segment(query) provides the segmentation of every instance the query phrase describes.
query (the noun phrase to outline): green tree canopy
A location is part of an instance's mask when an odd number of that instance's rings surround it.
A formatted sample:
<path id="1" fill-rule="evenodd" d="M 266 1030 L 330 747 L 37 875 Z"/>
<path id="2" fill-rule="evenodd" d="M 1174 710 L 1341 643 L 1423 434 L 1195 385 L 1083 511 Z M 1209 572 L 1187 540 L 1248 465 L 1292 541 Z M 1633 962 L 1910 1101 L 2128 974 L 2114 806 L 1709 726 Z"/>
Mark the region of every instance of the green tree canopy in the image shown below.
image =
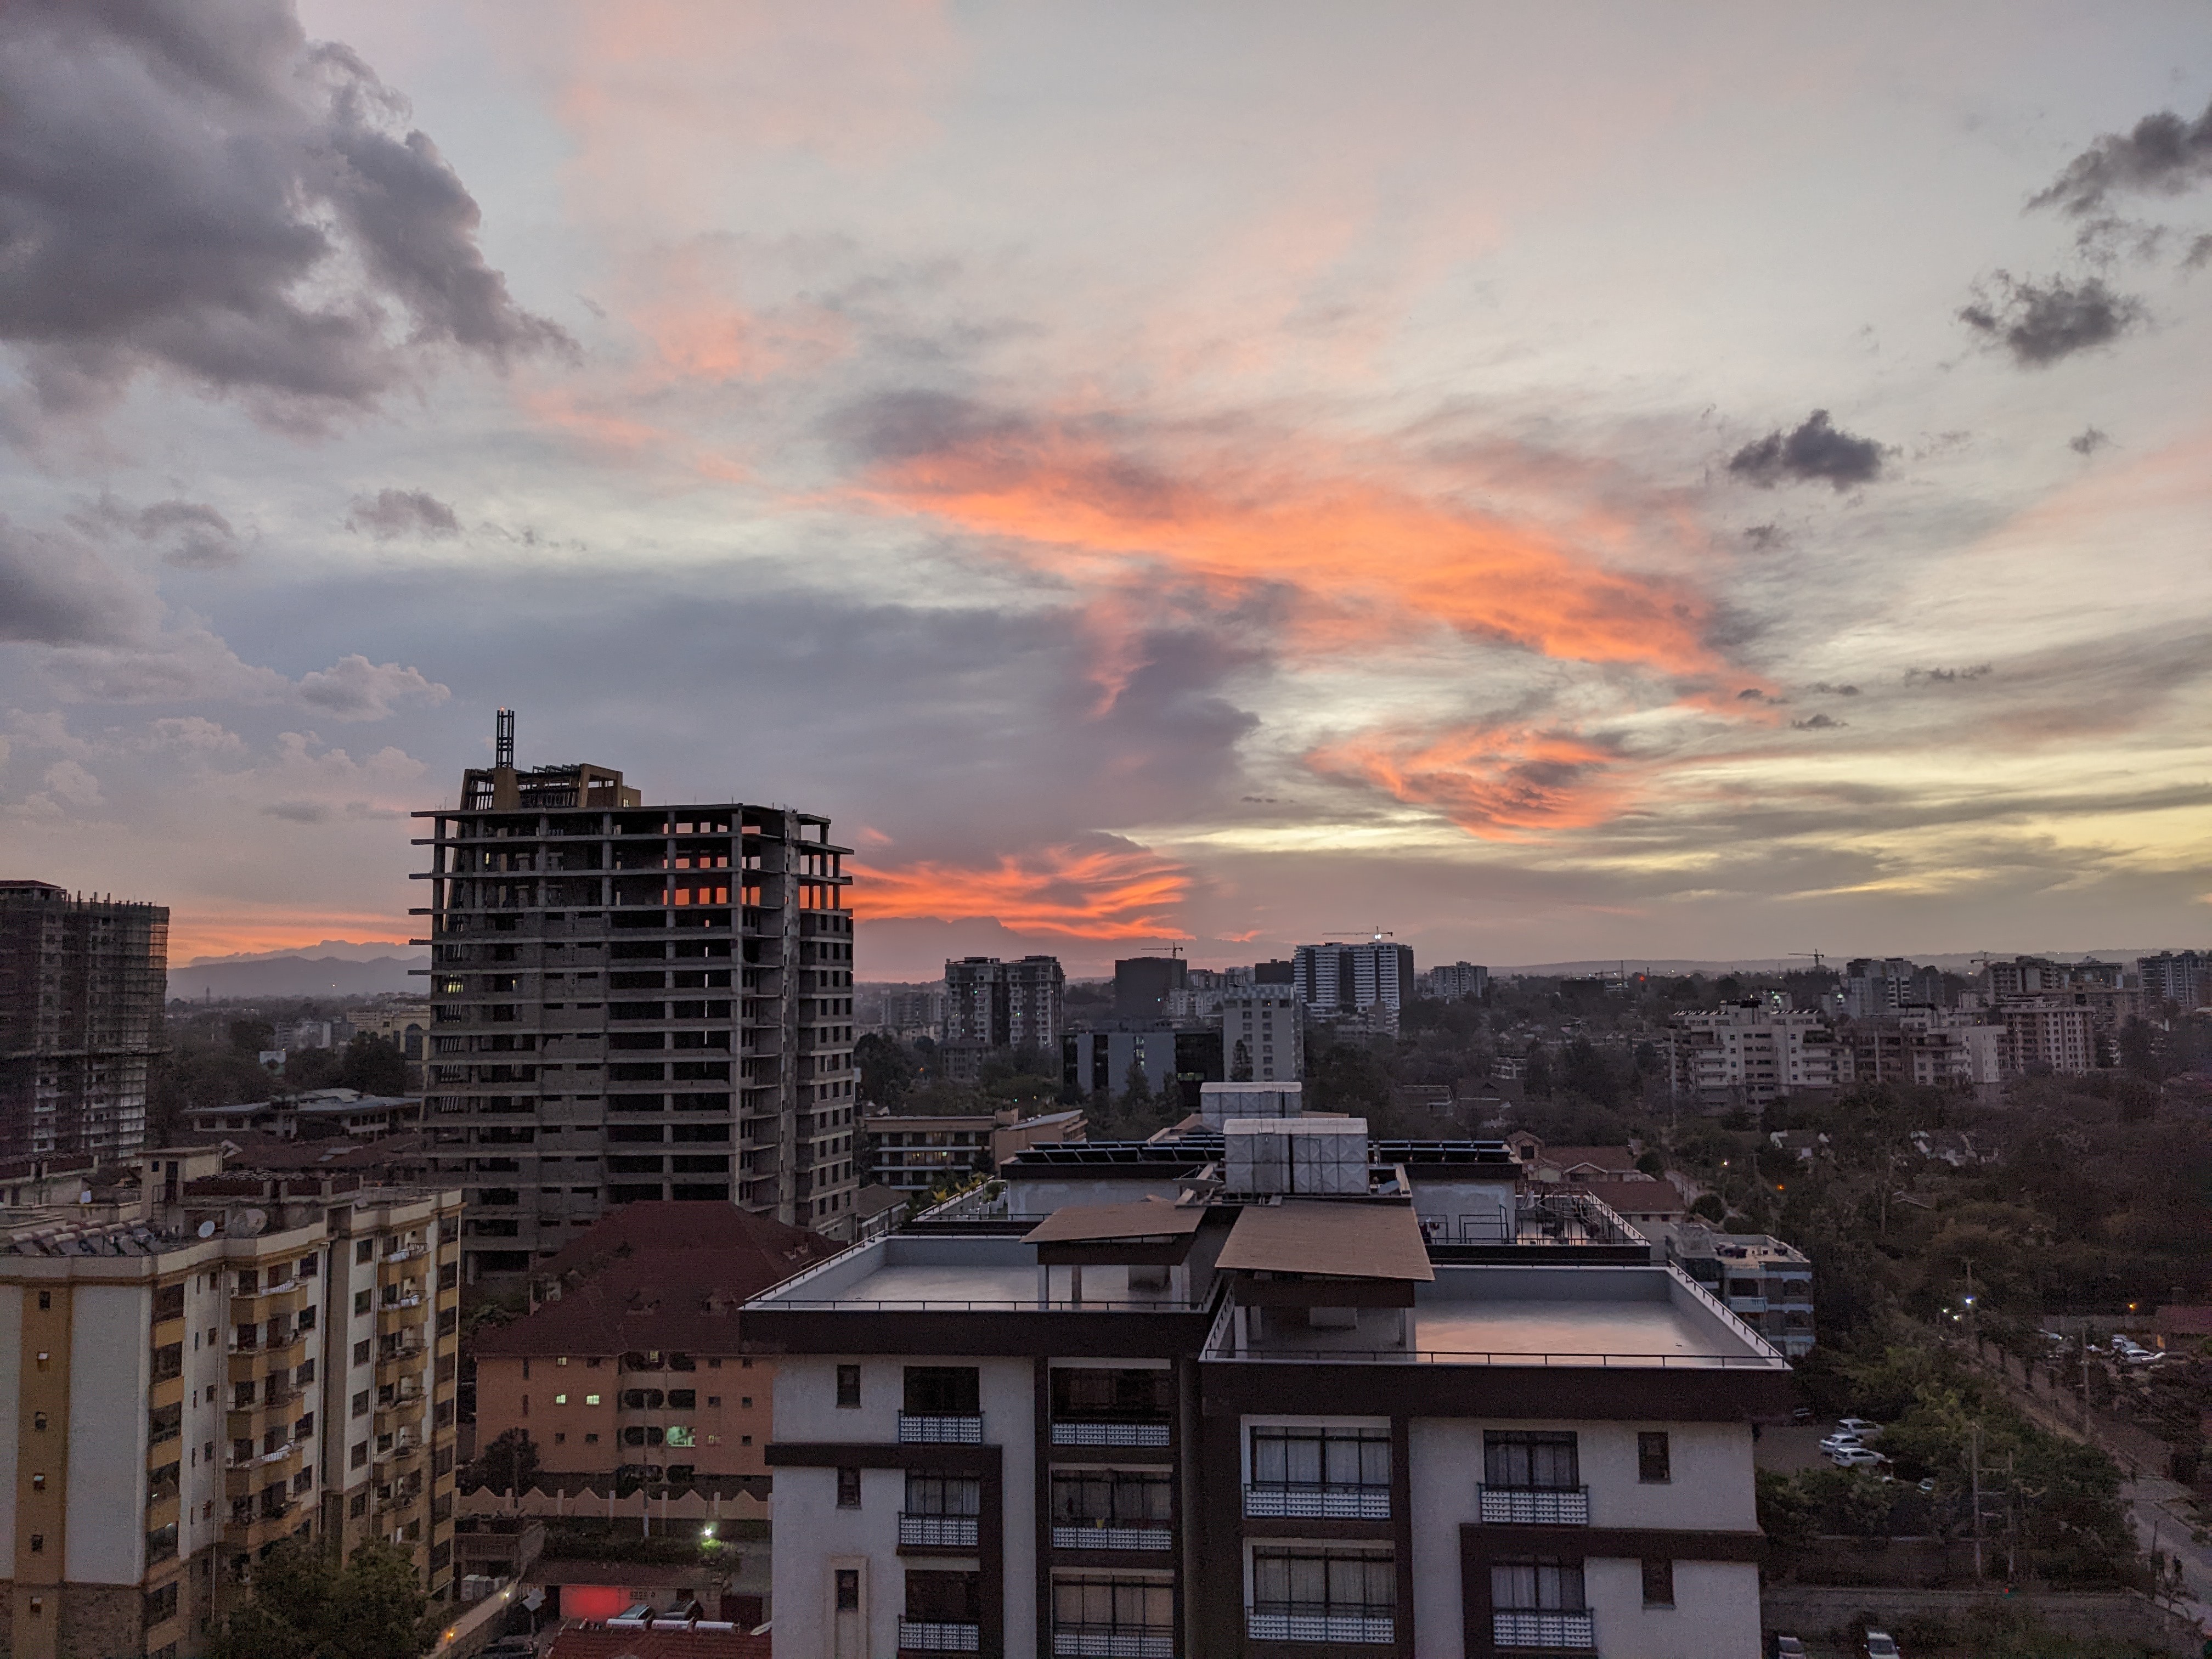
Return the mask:
<path id="1" fill-rule="evenodd" d="M 427 1620 L 428 1604 L 409 1556 L 381 1540 L 362 1546 L 342 1568 L 316 1546 L 288 1540 L 274 1547 L 255 1567 L 252 1597 L 230 1614 L 209 1650 L 210 1659 L 416 1659 L 431 1646 L 436 1630 Z"/>

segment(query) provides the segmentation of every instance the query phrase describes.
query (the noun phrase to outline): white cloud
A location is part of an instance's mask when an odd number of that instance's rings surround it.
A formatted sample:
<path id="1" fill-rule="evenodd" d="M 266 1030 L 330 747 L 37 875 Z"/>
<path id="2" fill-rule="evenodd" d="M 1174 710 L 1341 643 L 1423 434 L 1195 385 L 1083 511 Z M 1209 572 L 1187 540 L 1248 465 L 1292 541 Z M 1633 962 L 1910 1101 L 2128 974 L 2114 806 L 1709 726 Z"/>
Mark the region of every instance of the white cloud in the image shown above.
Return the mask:
<path id="1" fill-rule="evenodd" d="M 451 695 L 447 686 L 428 680 L 417 669 L 392 663 L 375 665 L 357 653 L 347 656 L 329 669 L 307 673 L 298 684 L 299 700 L 337 719 L 347 720 L 380 720 L 390 716 L 399 704 L 419 702 L 434 704 L 444 701 Z"/>

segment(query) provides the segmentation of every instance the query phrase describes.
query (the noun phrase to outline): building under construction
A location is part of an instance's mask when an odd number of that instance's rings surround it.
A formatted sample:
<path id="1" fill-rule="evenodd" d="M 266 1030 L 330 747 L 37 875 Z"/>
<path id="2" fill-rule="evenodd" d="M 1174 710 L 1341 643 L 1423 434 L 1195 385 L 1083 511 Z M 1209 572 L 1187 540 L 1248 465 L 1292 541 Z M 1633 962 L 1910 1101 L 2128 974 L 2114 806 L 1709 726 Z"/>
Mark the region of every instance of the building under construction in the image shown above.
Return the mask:
<path id="1" fill-rule="evenodd" d="M 161 1043 L 168 915 L 166 907 L 72 895 L 60 886 L 33 880 L 0 880 L 0 1160 L 119 1157 L 136 1152 L 145 1140 L 149 1066 Z"/>
<path id="2" fill-rule="evenodd" d="M 517 769 L 512 711 L 500 710 L 495 766 L 465 771 L 458 810 L 416 813 L 432 822 L 428 906 L 433 1016 L 424 1104 L 441 1170 L 468 1192 L 465 1260 L 471 1278 L 524 1273 L 613 1205 L 643 1200 L 715 1200 L 840 1238 L 852 1236 L 854 1187 L 851 915 L 845 906 L 844 848 L 830 842 L 828 819 L 786 808 L 730 802 L 649 806 L 617 770 L 586 764 Z"/>

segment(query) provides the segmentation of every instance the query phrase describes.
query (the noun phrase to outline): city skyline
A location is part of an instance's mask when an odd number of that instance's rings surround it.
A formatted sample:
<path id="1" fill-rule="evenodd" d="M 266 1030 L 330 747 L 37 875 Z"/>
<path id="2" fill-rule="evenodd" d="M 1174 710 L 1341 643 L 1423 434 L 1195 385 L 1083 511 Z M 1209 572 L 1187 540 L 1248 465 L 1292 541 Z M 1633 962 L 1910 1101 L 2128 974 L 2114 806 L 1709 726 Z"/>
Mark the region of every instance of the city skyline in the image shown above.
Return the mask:
<path id="1" fill-rule="evenodd" d="M 1886 9 L 1834 20 L 1727 6 L 1616 10 L 1602 33 L 1535 14 L 1281 10 L 1264 36 L 1230 9 L 1162 17 L 907 6 L 810 14 L 729 6 L 365 6 L 244 4 L 161 38 L 77 9 L 29 3 L 0 19 L 0 220 L 32 239 L 0 292 L 0 817 L 14 874 L 169 906 L 173 959 L 409 936 L 410 811 L 451 805 L 449 779 L 489 760 L 493 705 L 519 708 L 522 763 L 611 760 L 654 799 L 805 802 L 853 840 L 859 977 L 928 980 L 950 956 L 1054 954 L 1079 972 L 1172 940 L 1211 965 L 1381 926 L 1416 958 L 1510 963 L 2186 948 L 2202 938 L 2212 754 L 2202 730 L 2212 441 L 2196 390 L 2212 365 L 2212 21 L 2190 7 Z M 161 183 L 158 226 L 131 192 Z"/>

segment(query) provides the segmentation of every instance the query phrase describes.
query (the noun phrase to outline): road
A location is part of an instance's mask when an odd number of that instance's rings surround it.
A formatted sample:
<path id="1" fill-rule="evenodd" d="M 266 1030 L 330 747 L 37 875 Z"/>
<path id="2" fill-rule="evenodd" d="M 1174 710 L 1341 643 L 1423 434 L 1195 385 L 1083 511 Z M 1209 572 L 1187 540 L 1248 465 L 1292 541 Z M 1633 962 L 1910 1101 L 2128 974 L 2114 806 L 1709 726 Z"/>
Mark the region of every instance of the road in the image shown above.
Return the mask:
<path id="1" fill-rule="evenodd" d="M 2079 1409 L 2028 1391 L 2009 1375 L 1976 1359 L 1982 1374 L 1997 1382 L 2022 1411 L 2045 1429 L 2106 1450 L 2128 1475 L 2120 1489 L 2133 1527 L 2144 1548 L 2159 1550 L 2179 1565 L 2188 1595 L 2176 1608 L 2212 1637 L 2212 1547 L 2198 1541 L 2188 1506 L 2189 1491 L 2179 1484 L 2145 1470 L 2129 1447 L 2115 1443 L 2113 1431 L 2100 1433 L 2094 1415 L 2085 1430 Z M 1974 1360 L 1974 1355 L 1961 1348 L 1962 1356 Z"/>

